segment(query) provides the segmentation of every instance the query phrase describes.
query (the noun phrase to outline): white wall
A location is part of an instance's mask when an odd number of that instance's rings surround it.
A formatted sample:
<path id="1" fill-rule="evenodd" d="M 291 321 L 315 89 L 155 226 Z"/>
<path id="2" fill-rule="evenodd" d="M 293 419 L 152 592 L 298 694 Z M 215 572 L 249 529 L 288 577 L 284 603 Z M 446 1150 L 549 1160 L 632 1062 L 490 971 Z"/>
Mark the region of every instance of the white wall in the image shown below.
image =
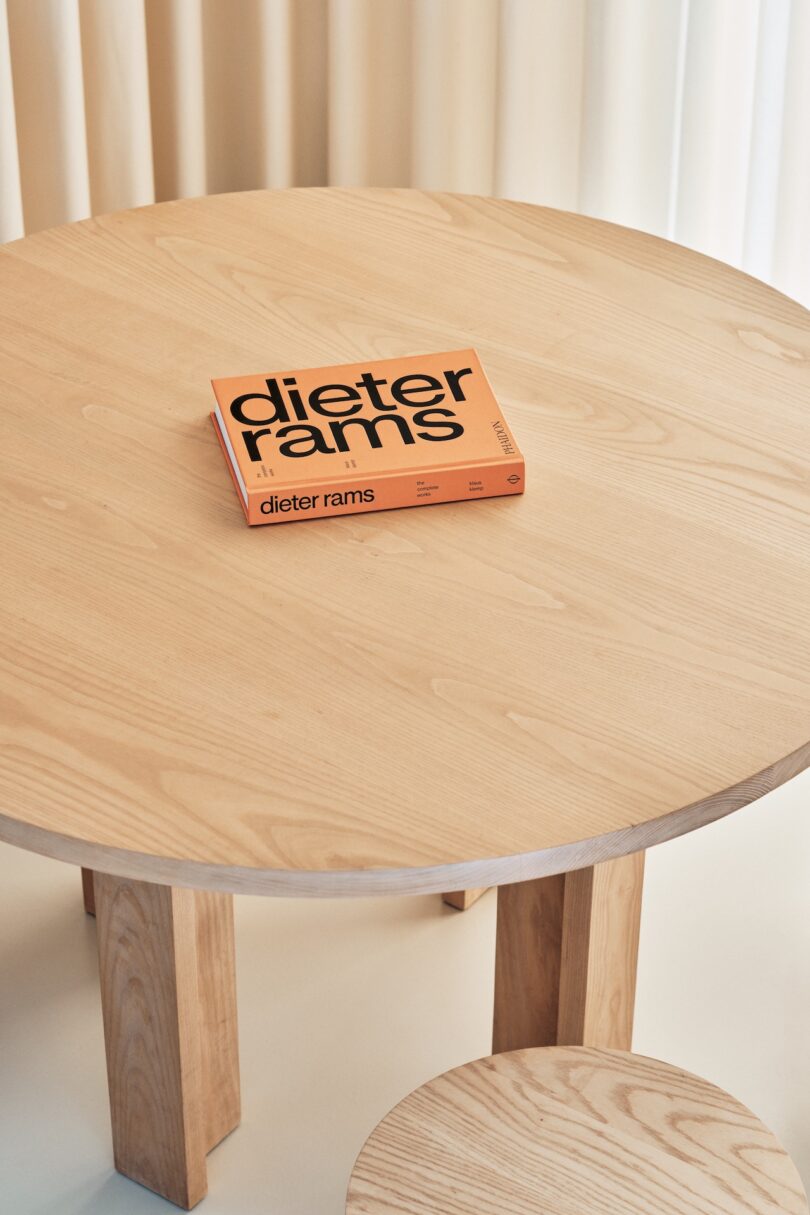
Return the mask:
<path id="1" fill-rule="evenodd" d="M 792 1154 L 810 1191 L 810 774 L 804 773 L 782 788 L 724 820 L 648 852 L 642 923 L 634 1050 L 662 1058 L 710 1078 L 746 1103 L 771 1127 Z"/>

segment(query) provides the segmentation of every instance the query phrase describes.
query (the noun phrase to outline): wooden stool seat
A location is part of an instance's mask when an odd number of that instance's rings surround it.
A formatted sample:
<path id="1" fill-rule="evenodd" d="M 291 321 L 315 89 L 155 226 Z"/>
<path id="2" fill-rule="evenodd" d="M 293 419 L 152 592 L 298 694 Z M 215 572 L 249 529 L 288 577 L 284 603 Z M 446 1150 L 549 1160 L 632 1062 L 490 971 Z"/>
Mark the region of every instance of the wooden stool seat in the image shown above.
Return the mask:
<path id="1" fill-rule="evenodd" d="M 347 1202 L 348 1215 L 611 1215 L 808 1215 L 807 1201 L 796 1167 L 774 1136 L 751 1111 L 716 1086 L 664 1063 L 623 1052 L 571 1047 L 520 1050 L 476 1061 L 443 1074 L 411 1093 L 382 1120 L 365 1144 L 353 1171 Z"/>

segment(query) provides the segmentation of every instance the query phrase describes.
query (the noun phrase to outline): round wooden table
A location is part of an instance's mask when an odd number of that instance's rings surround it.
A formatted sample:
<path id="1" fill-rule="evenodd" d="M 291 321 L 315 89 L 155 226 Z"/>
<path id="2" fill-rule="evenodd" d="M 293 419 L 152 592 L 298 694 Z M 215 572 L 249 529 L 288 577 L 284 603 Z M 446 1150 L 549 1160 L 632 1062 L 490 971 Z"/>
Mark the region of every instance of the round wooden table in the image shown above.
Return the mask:
<path id="1" fill-rule="evenodd" d="M 499 885 L 494 1050 L 554 1043 L 629 1047 L 643 849 L 724 816 L 810 764 L 810 319 L 800 306 L 734 270 L 658 239 L 596 221 L 518 203 L 400 190 L 304 189 L 172 202 L 49 230 L 0 249 L 0 445 L 4 738 L 0 771 L 0 839 L 94 870 L 115 1154 L 118 1168 L 186 1206 L 205 1193 L 205 1152 L 238 1121 L 231 893 L 316 896 L 448 892 Z M 248 529 L 209 423 L 212 377 L 475 347 L 528 462 L 525 496 Z"/>

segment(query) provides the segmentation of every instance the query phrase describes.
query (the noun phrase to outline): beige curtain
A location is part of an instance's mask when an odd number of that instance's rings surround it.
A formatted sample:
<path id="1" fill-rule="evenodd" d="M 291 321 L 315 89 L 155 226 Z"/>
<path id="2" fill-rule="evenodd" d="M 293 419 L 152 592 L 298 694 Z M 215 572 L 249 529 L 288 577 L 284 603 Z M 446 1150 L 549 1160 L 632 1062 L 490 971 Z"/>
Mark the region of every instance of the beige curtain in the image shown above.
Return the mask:
<path id="1" fill-rule="evenodd" d="M 320 184 L 394 184 L 495 194 L 583 211 L 664 234 L 743 267 L 810 302 L 810 0 L 0 0 L 0 240 L 95 213 L 176 197 L 257 187 Z"/>

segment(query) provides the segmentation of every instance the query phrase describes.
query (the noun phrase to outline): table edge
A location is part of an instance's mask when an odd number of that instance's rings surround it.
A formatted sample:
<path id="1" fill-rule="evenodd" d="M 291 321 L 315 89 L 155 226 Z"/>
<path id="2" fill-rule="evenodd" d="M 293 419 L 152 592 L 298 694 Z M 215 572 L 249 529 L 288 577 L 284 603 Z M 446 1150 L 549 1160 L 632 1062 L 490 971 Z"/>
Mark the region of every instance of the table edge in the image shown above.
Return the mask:
<path id="1" fill-rule="evenodd" d="M 387 895 L 422 895 L 516 883 L 572 871 L 636 852 L 678 837 L 716 821 L 752 803 L 810 767 L 810 738 L 804 745 L 733 786 L 657 818 L 594 837 L 521 854 L 416 867 L 352 870 L 277 870 L 159 856 L 91 842 L 23 822 L 0 812 L 0 842 L 68 863 L 130 879 L 229 893 L 284 897 L 369 897 Z"/>

